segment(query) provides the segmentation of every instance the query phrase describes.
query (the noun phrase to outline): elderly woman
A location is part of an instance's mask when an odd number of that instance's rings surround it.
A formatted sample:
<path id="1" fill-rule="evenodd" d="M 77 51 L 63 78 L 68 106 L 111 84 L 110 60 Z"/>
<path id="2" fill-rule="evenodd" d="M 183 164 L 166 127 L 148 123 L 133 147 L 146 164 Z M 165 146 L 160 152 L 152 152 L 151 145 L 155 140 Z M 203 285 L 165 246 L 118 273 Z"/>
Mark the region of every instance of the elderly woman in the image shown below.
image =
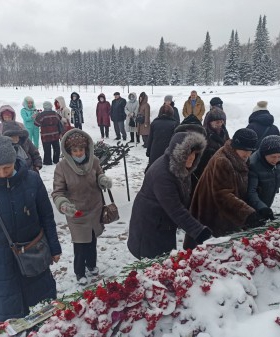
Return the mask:
<path id="1" fill-rule="evenodd" d="M 246 202 L 248 182 L 248 174 L 249 168 L 247 163 L 250 156 L 256 148 L 258 139 L 256 133 L 252 130 L 244 128 L 236 131 L 232 139 L 227 141 L 224 146 L 219 149 L 210 160 L 201 177 L 195 190 L 191 205 L 191 214 L 203 224 L 209 226 L 213 232 L 213 236 L 223 236 L 230 232 L 237 231 L 244 226 L 254 227 L 260 225 L 261 216 L 250 206 Z"/>
<path id="2" fill-rule="evenodd" d="M 24 162 L 16 157 L 16 152 L 9 137 L 0 135 L 0 216 L 12 241 L 19 242 L 29 242 L 36 238 L 43 228 L 49 245 L 53 261 L 58 262 L 61 252 L 61 248 L 58 240 L 52 207 L 45 187 L 39 175 L 31 170 L 28 170 Z M 29 313 L 29 308 L 46 299 L 56 298 L 56 284 L 49 268 L 38 275 L 33 277 L 27 277 L 22 275 L 7 239 L 2 229 L 0 229 L 0 309 L 0 321 L 5 321 L 6 319 L 23 317 Z"/>
<path id="3" fill-rule="evenodd" d="M 130 251 L 136 258 L 140 259 L 144 257 L 153 258 L 164 253 L 167 253 L 176 248 L 176 232 L 177 228 L 181 228 L 189 234 L 198 245 L 211 236 L 211 231 L 206 227 L 192 217 L 188 210 L 189 202 L 189 195 L 191 187 L 191 173 L 196 168 L 206 144 L 205 137 L 197 132 L 179 132 L 174 135 L 164 155 L 157 159 L 151 166 L 147 172 L 141 188 L 134 201 L 130 222 L 128 243 L 128 247 Z"/>
<path id="4" fill-rule="evenodd" d="M 274 135 L 270 135 L 263 139 L 258 150 L 250 157 L 249 179 L 248 186 L 248 203 L 260 213 L 267 220 L 274 220 L 273 210 L 270 208 L 273 203 L 275 195 L 279 192 L 280 184 L 280 136 Z"/>
<path id="5" fill-rule="evenodd" d="M 77 280 L 80 285 L 87 285 L 85 270 L 86 266 L 92 275 L 97 275 L 99 271 L 96 265 L 97 256 L 96 247 L 97 242 L 96 238 L 102 234 L 104 228 L 100 220 L 103 206 L 101 189 L 111 188 L 112 184 L 111 179 L 104 175 L 99 163 L 99 159 L 94 155 L 94 145 L 90 136 L 82 130 L 74 129 L 67 132 L 63 137 L 61 143 L 63 158 L 57 165 L 54 174 L 53 191 L 52 196 L 55 204 L 60 213 L 65 214 L 70 231 L 74 248 L 74 270 Z"/>

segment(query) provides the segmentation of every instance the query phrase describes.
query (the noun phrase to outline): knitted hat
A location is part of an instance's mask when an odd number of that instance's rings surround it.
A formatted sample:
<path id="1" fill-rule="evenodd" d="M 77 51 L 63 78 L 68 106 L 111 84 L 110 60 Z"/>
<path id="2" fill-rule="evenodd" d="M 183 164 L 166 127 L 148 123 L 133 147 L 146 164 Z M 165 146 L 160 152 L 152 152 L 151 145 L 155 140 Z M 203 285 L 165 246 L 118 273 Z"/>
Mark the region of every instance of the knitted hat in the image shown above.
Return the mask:
<path id="1" fill-rule="evenodd" d="M 119 92 L 115 92 L 114 95 L 115 97 L 116 95 L 120 96 L 120 93 Z"/>
<path id="2" fill-rule="evenodd" d="M 43 104 L 43 109 L 45 110 L 49 110 L 47 111 L 52 110 L 52 106 L 53 107 L 51 102 L 47 101 L 46 100 Z"/>
<path id="3" fill-rule="evenodd" d="M 221 120 L 226 121 L 226 116 L 223 110 L 217 106 L 215 106 L 208 112 L 207 117 L 207 123 L 209 123 L 213 121 Z"/>
<path id="4" fill-rule="evenodd" d="M 184 119 L 181 123 L 181 125 L 186 124 L 196 124 L 202 126 L 202 124 L 198 118 L 193 114 L 190 114 L 189 116 Z"/>
<path id="5" fill-rule="evenodd" d="M 210 101 L 211 108 L 212 107 L 217 106 L 221 108 L 223 108 L 223 101 L 218 97 L 213 97 Z"/>
<path id="6" fill-rule="evenodd" d="M 258 141 L 258 137 L 255 131 L 252 130 L 247 128 L 243 128 L 236 131 L 232 138 L 231 145 L 234 149 L 238 149 L 248 151 L 255 151 L 257 146 Z"/>
<path id="7" fill-rule="evenodd" d="M 79 132 L 73 132 L 66 138 L 65 143 L 65 148 L 68 153 L 69 153 L 72 147 L 81 147 L 85 148 L 88 147 L 88 139 L 84 135 Z"/>
<path id="8" fill-rule="evenodd" d="M 10 164 L 15 163 L 16 159 L 16 152 L 12 144 L 12 141 L 10 137 L 0 135 L 0 165 Z"/>
<path id="9" fill-rule="evenodd" d="M 262 141 L 260 145 L 259 150 L 262 156 L 267 156 L 265 155 L 280 153 L 280 136 L 276 135 L 271 135 L 266 137 L 262 140 Z"/>
<path id="10" fill-rule="evenodd" d="M 268 102 L 266 101 L 260 101 L 256 104 L 258 105 L 254 107 L 253 112 L 263 110 L 267 110 L 267 108 Z"/>
<path id="11" fill-rule="evenodd" d="M 11 137 L 13 136 L 17 136 L 22 137 L 26 139 L 29 137 L 28 131 L 26 129 L 22 129 L 19 124 L 15 121 L 6 121 L 8 122 L 3 122 L 2 133 L 5 136 Z"/>
<path id="12" fill-rule="evenodd" d="M 171 95 L 166 95 L 164 98 L 164 102 L 165 102 L 169 101 L 172 102 L 173 98 L 173 96 Z"/>
<path id="13" fill-rule="evenodd" d="M 205 138 L 207 134 L 205 128 L 198 124 L 181 124 L 175 128 L 174 133 L 183 132 L 196 132 L 202 134 Z"/>

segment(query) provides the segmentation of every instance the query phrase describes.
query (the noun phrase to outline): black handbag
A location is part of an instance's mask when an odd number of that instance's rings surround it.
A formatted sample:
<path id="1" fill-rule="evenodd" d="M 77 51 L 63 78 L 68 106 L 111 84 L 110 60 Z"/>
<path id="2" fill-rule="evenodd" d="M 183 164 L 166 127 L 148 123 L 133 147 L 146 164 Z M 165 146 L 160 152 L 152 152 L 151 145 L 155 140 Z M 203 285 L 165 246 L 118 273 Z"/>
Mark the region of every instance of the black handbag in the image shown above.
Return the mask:
<path id="1" fill-rule="evenodd" d="M 138 114 L 136 118 L 136 123 L 139 124 L 144 124 L 145 120 L 145 116 L 141 114 Z"/>
<path id="2" fill-rule="evenodd" d="M 38 275 L 48 269 L 52 261 L 52 258 L 49 246 L 45 235 L 43 229 L 41 229 L 39 234 L 31 241 L 22 243 L 14 243 L 8 233 L 1 217 L 0 218 L 0 224 L 5 235 L 9 243 L 9 245 L 12 250 L 22 275 L 28 277 L 33 277 Z"/>
<path id="3" fill-rule="evenodd" d="M 130 117 L 129 123 L 129 127 L 135 127 L 136 126 L 135 121 L 133 117 Z"/>
<path id="4" fill-rule="evenodd" d="M 103 193 L 103 191 L 101 191 L 102 195 L 103 207 L 101 215 L 101 219 L 100 222 L 104 224 L 108 224 L 118 220 L 119 219 L 119 215 L 117 206 L 115 205 L 113 197 L 110 189 L 108 189 L 108 193 L 110 198 L 111 204 L 107 205 L 106 205 Z"/>

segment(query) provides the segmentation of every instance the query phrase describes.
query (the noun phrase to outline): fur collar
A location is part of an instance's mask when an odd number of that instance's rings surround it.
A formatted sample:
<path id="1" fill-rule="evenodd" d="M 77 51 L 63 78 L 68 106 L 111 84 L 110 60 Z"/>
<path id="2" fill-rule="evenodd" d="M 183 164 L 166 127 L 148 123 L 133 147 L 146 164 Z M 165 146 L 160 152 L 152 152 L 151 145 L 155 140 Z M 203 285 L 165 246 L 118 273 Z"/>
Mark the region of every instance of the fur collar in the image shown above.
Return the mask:
<path id="1" fill-rule="evenodd" d="M 196 168 L 200 160 L 204 150 L 206 146 L 206 140 L 204 136 L 198 133 L 194 132 L 190 132 L 186 133 L 184 132 L 180 132 L 175 134 L 172 138 L 169 146 L 165 153 L 169 158 L 169 168 L 170 172 L 174 174 L 178 178 L 183 180 L 193 172 Z M 194 147 L 198 152 L 196 157 L 191 168 L 186 170 L 185 164 L 188 157 L 191 153 Z"/>
<path id="2" fill-rule="evenodd" d="M 227 140 L 225 144 L 220 150 L 230 161 L 235 170 L 241 173 L 242 172 L 248 172 L 248 162 L 246 162 L 239 157 L 235 150 L 231 146 L 231 140 Z"/>

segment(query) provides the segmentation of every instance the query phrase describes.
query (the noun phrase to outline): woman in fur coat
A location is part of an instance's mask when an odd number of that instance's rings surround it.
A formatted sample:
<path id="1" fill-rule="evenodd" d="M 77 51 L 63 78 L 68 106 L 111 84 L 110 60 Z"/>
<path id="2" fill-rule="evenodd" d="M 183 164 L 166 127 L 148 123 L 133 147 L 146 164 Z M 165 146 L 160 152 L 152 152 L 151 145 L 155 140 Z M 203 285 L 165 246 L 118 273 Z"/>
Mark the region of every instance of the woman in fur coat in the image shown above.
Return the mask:
<path id="1" fill-rule="evenodd" d="M 231 232 L 237 231 L 244 226 L 255 227 L 259 226 L 261 218 L 257 212 L 250 206 L 246 203 L 246 199 L 248 183 L 248 160 L 251 154 L 256 148 L 257 141 L 258 141 L 256 133 L 252 130 L 244 128 L 236 131 L 232 139 L 227 141 L 223 147 L 218 150 L 210 160 L 201 177 L 195 190 L 190 209 L 193 216 L 204 225 L 208 225 L 213 232 L 213 236 L 221 236 L 226 235 Z"/>
<path id="2" fill-rule="evenodd" d="M 97 237 L 102 234 L 104 227 L 100 220 L 103 206 L 101 189 L 112 188 L 112 180 L 108 177 L 104 175 L 99 163 L 99 159 L 94 155 L 94 144 L 90 136 L 82 130 L 76 129 L 72 129 L 63 136 L 61 143 L 63 158 L 56 166 L 54 173 L 54 177 L 52 197 L 56 206 L 60 213 L 65 214 L 70 231 L 74 248 L 74 270 L 77 280 L 80 285 L 87 285 L 87 280 L 85 274 L 85 268 L 89 269 L 92 275 L 97 275 L 99 270 L 96 266 L 97 253 L 96 251 Z"/>
<path id="3" fill-rule="evenodd" d="M 191 216 L 188 210 L 189 202 L 189 195 L 191 188 L 190 175 L 199 162 L 201 155 L 206 145 L 206 141 L 204 136 L 195 132 L 178 132 L 173 137 L 164 155 L 157 159 L 149 169 L 146 174 L 141 188 L 134 201 L 129 229 L 128 247 L 130 251 L 136 258 L 140 259 L 145 257 L 150 258 L 154 258 L 159 255 L 170 252 L 172 249 L 176 249 L 176 232 L 177 228 L 181 228 L 185 231 L 195 240 L 197 244 L 200 244 L 211 236 L 211 231 Z"/>
<path id="4" fill-rule="evenodd" d="M 144 123 L 140 124 L 141 123 L 137 123 L 137 132 L 140 137 L 141 135 L 144 143 L 142 147 L 147 148 L 147 144 L 150 131 L 150 106 L 148 102 L 148 97 L 146 93 L 142 92 L 139 96 L 139 109 L 138 114 L 143 116 L 144 118 Z"/>

